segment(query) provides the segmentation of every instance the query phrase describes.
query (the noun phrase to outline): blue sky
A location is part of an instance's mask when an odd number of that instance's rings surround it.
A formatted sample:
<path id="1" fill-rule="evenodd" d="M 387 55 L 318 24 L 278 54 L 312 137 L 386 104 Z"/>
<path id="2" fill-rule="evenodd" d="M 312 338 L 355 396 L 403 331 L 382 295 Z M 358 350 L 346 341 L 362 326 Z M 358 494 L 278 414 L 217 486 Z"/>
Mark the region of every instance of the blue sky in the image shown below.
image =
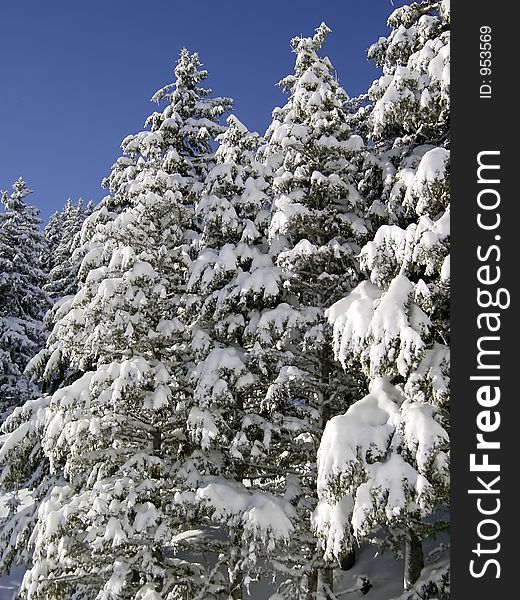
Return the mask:
<path id="1" fill-rule="evenodd" d="M 99 185 L 120 153 L 119 143 L 126 135 L 142 130 L 146 117 L 155 109 L 149 100 L 157 89 L 172 81 L 172 72 L 179 49 L 185 47 L 198 53 L 209 73 L 208 83 L 217 95 L 232 96 L 235 101 L 235 113 L 249 128 L 263 133 L 269 123 L 272 109 L 285 101 L 275 83 L 293 70 L 294 59 L 288 42 L 295 35 L 311 35 L 322 20 L 333 29 L 322 52 L 332 60 L 341 83 L 351 96 L 364 91 L 379 72 L 365 59 L 368 46 L 387 32 L 386 19 L 395 7 L 403 4 L 403 0 L 263 0 L 259 1 L 197 0 L 3 0 L 0 4 L 0 124 L 2 134 L 0 144 L 0 189 L 9 189 L 14 180 L 22 175 L 33 191 L 31 202 L 40 207 L 43 219 L 62 206 L 68 197 L 100 200 L 106 192 Z"/>

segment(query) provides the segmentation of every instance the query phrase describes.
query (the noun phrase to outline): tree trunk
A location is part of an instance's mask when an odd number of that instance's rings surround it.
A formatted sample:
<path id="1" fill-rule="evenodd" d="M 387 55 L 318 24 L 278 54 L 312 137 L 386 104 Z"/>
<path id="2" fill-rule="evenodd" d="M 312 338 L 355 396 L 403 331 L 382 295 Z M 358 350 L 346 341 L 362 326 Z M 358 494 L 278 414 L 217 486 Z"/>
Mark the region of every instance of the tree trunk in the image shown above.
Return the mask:
<path id="1" fill-rule="evenodd" d="M 314 568 L 310 573 L 308 577 L 308 585 L 307 600 L 316 600 L 316 596 L 318 585 L 318 568 Z"/>
<path id="2" fill-rule="evenodd" d="M 333 591 L 333 569 L 328 567 L 319 570 L 318 573 L 316 600 L 328 600 L 333 597 L 330 595 Z"/>
<path id="3" fill-rule="evenodd" d="M 237 535 L 232 541 L 234 548 L 231 553 L 230 558 L 230 566 L 228 569 L 230 594 L 229 598 L 233 600 L 242 600 L 243 596 L 243 585 L 244 577 L 240 557 L 240 551 L 239 549 L 240 539 Z"/>
<path id="4" fill-rule="evenodd" d="M 418 579 L 424 566 L 424 559 L 422 546 L 422 542 L 413 531 L 409 530 L 405 545 L 404 585 L 404 590 L 410 590 Z"/>
<path id="5" fill-rule="evenodd" d="M 156 430 L 153 434 L 153 450 L 156 451 L 160 451 L 162 447 L 162 435 L 160 430 Z"/>
<path id="6" fill-rule="evenodd" d="M 243 578 L 241 572 L 236 572 L 232 578 L 231 583 L 231 599 L 236 600 L 242 600 L 243 596 L 243 592 L 242 588 Z"/>

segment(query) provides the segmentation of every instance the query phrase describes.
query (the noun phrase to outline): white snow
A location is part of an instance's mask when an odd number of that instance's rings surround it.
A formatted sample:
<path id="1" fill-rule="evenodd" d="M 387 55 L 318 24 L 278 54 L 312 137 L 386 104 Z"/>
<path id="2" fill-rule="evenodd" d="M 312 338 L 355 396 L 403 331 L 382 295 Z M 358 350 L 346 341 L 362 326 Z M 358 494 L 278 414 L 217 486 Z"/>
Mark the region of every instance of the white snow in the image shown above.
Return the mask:
<path id="1" fill-rule="evenodd" d="M 292 521 L 296 516 L 295 510 L 288 501 L 266 492 L 252 492 L 243 486 L 226 480 L 222 478 L 216 478 L 201 486 L 197 492 L 196 499 L 211 508 L 214 520 L 228 521 L 235 518 L 252 536 L 267 540 L 269 544 L 273 544 L 277 541 L 288 541 L 294 529 Z"/>
<path id="2" fill-rule="evenodd" d="M 419 514 L 424 517 L 434 509 L 429 503 L 431 485 L 429 477 L 441 478 L 447 487 L 448 481 L 447 459 L 445 453 L 448 443 L 447 433 L 435 417 L 436 411 L 432 405 L 407 400 L 403 394 L 385 378 L 375 378 L 368 395 L 353 404 L 344 415 L 333 417 L 326 425 L 318 452 L 318 505 L 313 516 L 314 526 L 321 539 L 325 557 L 340 557 L 343 551 L 352 547 L 355 538 L 361 538 L 370 534 L 377 523 L 392 523 L 395 519 L 406 518 L 406 514 Z M 349 534 L 351 525 L 354 538 Z"/>

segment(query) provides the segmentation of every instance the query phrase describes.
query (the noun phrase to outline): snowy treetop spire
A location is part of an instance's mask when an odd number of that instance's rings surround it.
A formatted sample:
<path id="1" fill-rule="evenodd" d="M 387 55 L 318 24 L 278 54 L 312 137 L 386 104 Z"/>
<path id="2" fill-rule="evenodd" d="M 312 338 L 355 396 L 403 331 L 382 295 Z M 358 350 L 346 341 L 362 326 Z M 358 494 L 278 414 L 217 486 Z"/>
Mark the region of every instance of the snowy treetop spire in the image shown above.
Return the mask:
<path id="1" fill-rule="evenodd" d="M 207 78 L 207 71 L 202 69 L 198 54 L 189 52 L 185 47 L 180 53 L 174 72 L 176 79 L 175 83 L 166 85 L 155 93 L 151 100 L 157 103 L 165 99 L 169 104 L 161 113 L 155 111 L 147 120 L 144 126 L 151 127 L 151 135 L 146 136 L 147 146 L 174 149 L 169 160 L 177 161 L 176 151 L 182 156 L 192 157 L 210 152 L 209 141 L 216 138 L 224 129 L 217 120 L 226 112 L 231 109 L 232 102 L 231 98 L 208 98 L 212 91 L 198 85 Z M 140 149 L 142 140 L 139 136 L 129 137 L 123 143 L 124 150 L 132 152 L 136 140 Z M 124 145 L 127 140 L 132 143 Z"/>
<path id="2" fill-rule="evenodd" d="M 29 188 L 25 182 L 21 176 L 12 186 L 14 192 L 9 196 L 5 190 L 2 194 L 2 204 L 5 206 L 6 210 L 15 210 L 20 209 L 22 205 L 26 208 L 21 201 L 33 191 Z"/>
<path id="3" fill-rule="evenodd" d="M 313 37 L 294 37 L 291 41 L 291 46 L 293 50 L 297 55 L 294 74 L 284 78 L 278 84 L 284 92 L 295 93 L 297 82 L 303 78 L 306 85 L 316 88 L 316 84 L 320 81 L 330 77 L 334 78 L 332 66 L 328 58 L 319 59 L 317 53 L 323 45 L 327 37 L 331 30 L 325 23 L 321 23 Z M 312 69 L 313 74 L 305 75 Z"/>
<path id="4" fill-rule="evenodd" d="M 158 90 L 151 99 L 157 103 L 164 101 L 168 103 L 162 111 L 155 111 L 146 119 L 145 126 L 146 130 L 126 137 L 121 144 L 124 155 L 115 163 L 111 175 L 103 181 L 104 187 L 108 187 L 113 197 L 127 193 L 132 180 L 132 196 L 136 194 L 142 182 L 136 185 L 138 173 L 155 163 L 155 168 L 161 165 L 158 173 L 159 179 L 164 178 L 164 174 L 168 172 L 167 183 L 172 188 L 183 188 L 186 196 L 190 193 L 189 187 L 202 180 L 213 165 L 213 153 L 210 142 L 225 130 L 219 121 L 221 116 L 232 107 L 231 98 L 210 98 L 211 90 L 202 87 L 198 84 L 207 77 L 207 71 L 199 69 L 201 65 L 198 55 L 183 49 L 180 53 L 175 70 L 176 81 Z M 112 204 L 120 202 L 116 199 Z M 163 181 L 160 186 L 167 182 Z"/>
<path id="5" fill-rule="evenodd" d="M 208 96 L 212 91 L 208 89 L 196 88 L 197 83 L 203 81 L 207 78 L 208 72 L 204 69 L 200 70 L 201 64 L 198 53 L 190 53 L 188 49 L 184 48 L 180 51 L 179 59 L 177 59 L 174 73 L 176 80 L 175 84 L 169 84 L 160 89 L 152 96 L 151 101 L 158 103 L 165 98 L 172 101 L 176 92 L 171 90 L 183 88 L 195 90 L 202 96 Z"/>
<path id="6" fill-rule="evenodd" d="M 33 191 L 28 188 L 28 187 L 26 183 L 22 177 L 19 177 L 17 181 L 12 185 L 14 192 L 13 197 L 23 197 L 27 195 Z"/>
<path id="7" fill-rule="evenodd" d="M 332 31 L 323 21 L 315 31 L 315 35 L 311 38 L 307 37 L 294 37 L 291 41 L 291 45 L 295 53 L 299 53 L 303 51 L 312 51 L 317 52 L 323 45 L 328 35 Z"/>

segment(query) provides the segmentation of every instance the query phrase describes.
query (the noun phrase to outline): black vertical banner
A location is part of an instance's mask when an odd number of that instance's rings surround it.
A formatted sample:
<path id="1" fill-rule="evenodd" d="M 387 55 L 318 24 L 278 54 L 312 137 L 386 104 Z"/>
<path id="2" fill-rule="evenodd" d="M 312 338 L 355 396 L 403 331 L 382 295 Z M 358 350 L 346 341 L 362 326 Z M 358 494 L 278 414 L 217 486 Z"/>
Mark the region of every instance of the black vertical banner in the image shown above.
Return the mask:
<path id="1" fill-rule="evenodd" d="M 517 461 L 520 433 L 517 429 L 516 407 L 520 402 L 520 390 L 515 381 L 520 376 L 518 302 L 512 283 L 520 271 L 520 230 L 516 232 L 519 213 L 519 185 L 513 186 L 513 179 L 520 180 L 520 167 L 514 165 L 519 122 L 519 109 L 513 84 L 516 79 L 517 60 L 514 49 L 520 33 L 514 14 L 516 6 L 481 0 L 454 2 L 452 8 L 451 92 L 452 96 L 452 201 L 453 220 L 452 257 L 452 462 L 452 597 L 456 600 L 485 600 L 517 597 L 516 581 L 520 575 L 520 562 L 516 559 L 520 518 L 513 514 L 519 503 L 513 487 L 518 477 Z"/>

